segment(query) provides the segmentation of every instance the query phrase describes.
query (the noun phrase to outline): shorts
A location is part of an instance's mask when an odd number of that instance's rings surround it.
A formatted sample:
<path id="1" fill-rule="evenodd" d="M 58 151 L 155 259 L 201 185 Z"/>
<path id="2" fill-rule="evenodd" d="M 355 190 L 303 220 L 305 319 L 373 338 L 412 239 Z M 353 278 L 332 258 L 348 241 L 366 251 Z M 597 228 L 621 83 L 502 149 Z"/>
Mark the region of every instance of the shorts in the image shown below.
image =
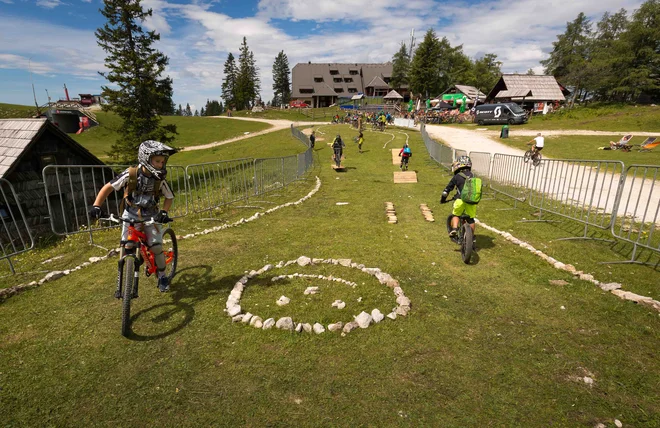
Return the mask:
<path id="1" fill-rule="evenodd" d="M 542 147 L 535 147 L 536 151 L 539 152 L 544 148 Z"/>
<path id="2" fill-rule="evenodd" d="M 135 227 L 138 231 L 146 230 L 144 232 L 147 237 L 147 246 L 151 247 L 155 245 L 162 245 L 162 233 L 160 225 L 152 225 L 136 224 Z M 126 242 L 128 238 L 128 233 L 129 223 L 122 223 L 122 232 L 121 241 Z M 125 218 L 138 219 L 138 216 L 132 214 L 125 210 L 122 216 Z"/>
<path id="3" fill-rule="evenodd" d="M 460 199 L 455 199 L 453 206 L 452 215 L 456 216 L 460 216 L 465 213 L 471 218 L 467 222 L 471 224 L 474 223 L 474 219 L 476 216 L 476 212 L 477 204 L 467 204 Z"/>

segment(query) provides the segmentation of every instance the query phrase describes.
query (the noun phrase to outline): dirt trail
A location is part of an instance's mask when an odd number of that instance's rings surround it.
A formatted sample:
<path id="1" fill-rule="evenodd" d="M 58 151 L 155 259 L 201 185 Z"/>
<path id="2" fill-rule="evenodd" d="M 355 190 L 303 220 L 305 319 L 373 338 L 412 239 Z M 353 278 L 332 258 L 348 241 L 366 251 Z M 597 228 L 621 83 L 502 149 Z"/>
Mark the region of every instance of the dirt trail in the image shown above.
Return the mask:
<path id="1" fill-rule="evenodd" d="M 286 120 L 276 120 L 252 118 L 243 118 L 235 117 L 229 118 L 225 116 L 215 116 L 212 118 L 228 120 L 239 120 L 267 123 L 271 125 L 270 128 L 260 131 L 224 140 L 201 145 L 185 147 L 180 150 L 183 151 L 190 151 L 207 149 L 258 136 L 290 128 L 292 124 L 297 126 L 318 125 L 326 124 L 321 122 L 294 122 Z"/>
<path id="2" fill-rule="evenodd" d="M 593 136 L 601 136 L 605 137 L 620 136 L 631 134 L 634 136 L 640 136 L 644 137 L 651 136 L 659 136 L 660 132 L 632 132 L 602 131 L 580 130 L 541 130 L 519 129 L 512 127 L 510 130 L 510 136 L 536 136 L 539 132 L 545 136 L 564 136 L 568 135 Z M 496 130 L 490 130 L 483 128 L 476 128 L 475 131 L 491 136 L 498 137 L 500 132 Z"/>

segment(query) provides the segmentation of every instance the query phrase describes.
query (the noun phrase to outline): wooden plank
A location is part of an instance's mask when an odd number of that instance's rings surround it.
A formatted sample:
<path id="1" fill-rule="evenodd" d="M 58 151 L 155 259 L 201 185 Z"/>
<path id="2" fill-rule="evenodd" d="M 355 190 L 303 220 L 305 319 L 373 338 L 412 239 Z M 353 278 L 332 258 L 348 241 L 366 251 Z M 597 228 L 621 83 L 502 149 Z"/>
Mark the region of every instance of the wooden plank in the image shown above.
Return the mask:
<path id="1" fill-rule="evenodd" d="M 417 179 L 416 172 L 412 171 L 405 171 L 401 172 L 393 172 L 393 179 L 394 183 L 417 183 Z"/>
<path id="2" fill-rule="evenodd" d="M 393 149 L 391 150 L 392 154 L 392 164 L 395 165 L 400 165 L 401 161 L 401 158 L 397 155 L 399 155 L 400 149 Z"/>

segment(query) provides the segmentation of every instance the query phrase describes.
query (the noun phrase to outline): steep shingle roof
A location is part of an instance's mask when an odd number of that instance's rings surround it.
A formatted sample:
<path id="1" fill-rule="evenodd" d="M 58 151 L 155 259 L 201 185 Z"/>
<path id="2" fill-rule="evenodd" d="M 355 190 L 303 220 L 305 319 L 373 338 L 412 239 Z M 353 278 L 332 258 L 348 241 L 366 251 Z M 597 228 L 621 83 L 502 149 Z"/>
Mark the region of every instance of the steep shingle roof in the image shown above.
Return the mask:
<path id="1" fill-rule="evenodd" d="M 0 179 L 5 174 L 17 159 L 18 159 L 25 149 L 39 133 L 47 120 L 46 118 L 39 118 L 37 119 L 10 119 L 0 120 Z"/>
<path id="2" fill-rule="evenodd" d="M 383 80 L 380 76 L 374 76 L 372 80 L 364 87 L 367 88 L 371 87 L 376 88 L 389 88 L 389 87 Z"/>
<path id="3" fill-rule="evenodd" d="M 557 82 L 554 76 L 546 75 L 532 75 L 510 74 L 504 74 L 488 96 L 490 98 L 522 98 L 521 96 L 512 94 L 517 94 L 531 90 L 531 96 L 524 97 L 526 101 L 561 101 L 566 99 L 560 86 Z"/>

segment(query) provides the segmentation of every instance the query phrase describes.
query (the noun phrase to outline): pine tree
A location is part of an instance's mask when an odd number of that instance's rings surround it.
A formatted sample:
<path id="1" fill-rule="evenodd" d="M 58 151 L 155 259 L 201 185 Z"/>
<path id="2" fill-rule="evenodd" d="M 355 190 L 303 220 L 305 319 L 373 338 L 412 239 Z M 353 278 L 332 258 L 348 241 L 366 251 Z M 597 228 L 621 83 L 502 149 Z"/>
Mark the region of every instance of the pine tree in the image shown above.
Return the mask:
<path id="1" fill-rule="evenodd" d="M 192 112 L 189 103 L 187 103 L 185 111 L 185 116 L 189 117 L 192 116 Z"/>
<path id="2" fill-rule="evenodd" d="M 141 142 L 148 139 L 153 139 L 168 143 L 172 141 L 177 128 L 174 124 L 160 126 L 160 115 L 171 109 L 173 92 L 172 79 L 168 77 L 161 77 L 169 61 L 167 57 L 151 46 L 161 38 L 155 31 L 145 32 L 139 24 L 152 15 L 152 10 L 143 11 L 139 0 L 104 0 L 104 8 L 100 11 L 107 21 L 104 26 L 96 30 L 97 43 L 106 53 L 105 64 L 109 71 L 100 73 L 114 87 L 102 86 L 102 95 L 109 102 L 103 105 L 103 110 L 115 112 L 122 120 L 119 132 L 120 136 L 110 149 L 110 155 L 122 163 L 133 163 L 137 158 L 137 150 Z"/>
<path id="3" fill-rule="evenodd" d="M 240 49 L 238 64 L 238 72 L 236 80 L 236 87 L 234 94 L 237 109 L 241 110 L 251 108 L 255 100 L 258 96 L 260 88 L 260 80 L 258 76 L 258 70 L 253 52 L 250 51 L 244 36 Z"/>
<path id="4" fill-rule="evenodd" d="M 236 105 L 235 92 L 236 94 L 236 84 L 238 72 L 233 54 L 230 51 L 224 65 L 224 79 L 222 85 L 222 97 L 224 100 L 226 105 L 230 107 Z"/>
<path id="5" fill-rule="evenodd" d="M 486 94 L 495 86 L 501 75 L 501 70 L 502 62 L 497 61 L 497 55 L 495 54 L 489 53 L 474 62 L 473 73 L 475 77 L 473 84 L 476 87 L 482 92 Z"/>
<path id="6" fill-rule="evenodd" d="M 194 113 L 194 116 L 198 117 L 199 115 L 200 117 L 199 111 L 196 109 Z"/>
<path id="7" fill-rule="evenodd" d="M 412 61 L 409 76 L 410 86 L 411 92 L 419 94 L 423 97 L 428 97 L 439 93 L 441 84 L 439 65 L 441 49 L 439 41 L 433 29 L 429 29 L 426 33 L 424 38 L 416 50 Z"/>
<path id="8" fill-rule="evenodd" d="M 410 69 L 410 59 L 408 50 L 405 43 L 402 43 L 398 52 L 394 54 L 392 62 L 393 66 L 392 74 L 390 82 L 390 86 L 395 89 L 400 89 L 404 85 L 408 83 L 408 76 Z"/>
<path id="9" fill-rule="evenodd" d="M 291 96 L 291 88 L 289 76 L 290 72 L 288 59 L 282 50 L 277 56 L 273 65 L 273 85 L 274 97 L 272 103 L 273 106 L 278 106 L 289 103 Z"/>
<path id="10" fill-rule="evenodd" d="M 181 104 L 179 104 L 178 107 L 178 111 L 177 115 L 180 116 L 184 116 L 185 114 L 183 109 L 182 108 Z"/>
<path id="11" fill-rule="evenodd" d="M 203 106 L 200 110 L 200 116 L 206 116 L 205 108 Z"/>

